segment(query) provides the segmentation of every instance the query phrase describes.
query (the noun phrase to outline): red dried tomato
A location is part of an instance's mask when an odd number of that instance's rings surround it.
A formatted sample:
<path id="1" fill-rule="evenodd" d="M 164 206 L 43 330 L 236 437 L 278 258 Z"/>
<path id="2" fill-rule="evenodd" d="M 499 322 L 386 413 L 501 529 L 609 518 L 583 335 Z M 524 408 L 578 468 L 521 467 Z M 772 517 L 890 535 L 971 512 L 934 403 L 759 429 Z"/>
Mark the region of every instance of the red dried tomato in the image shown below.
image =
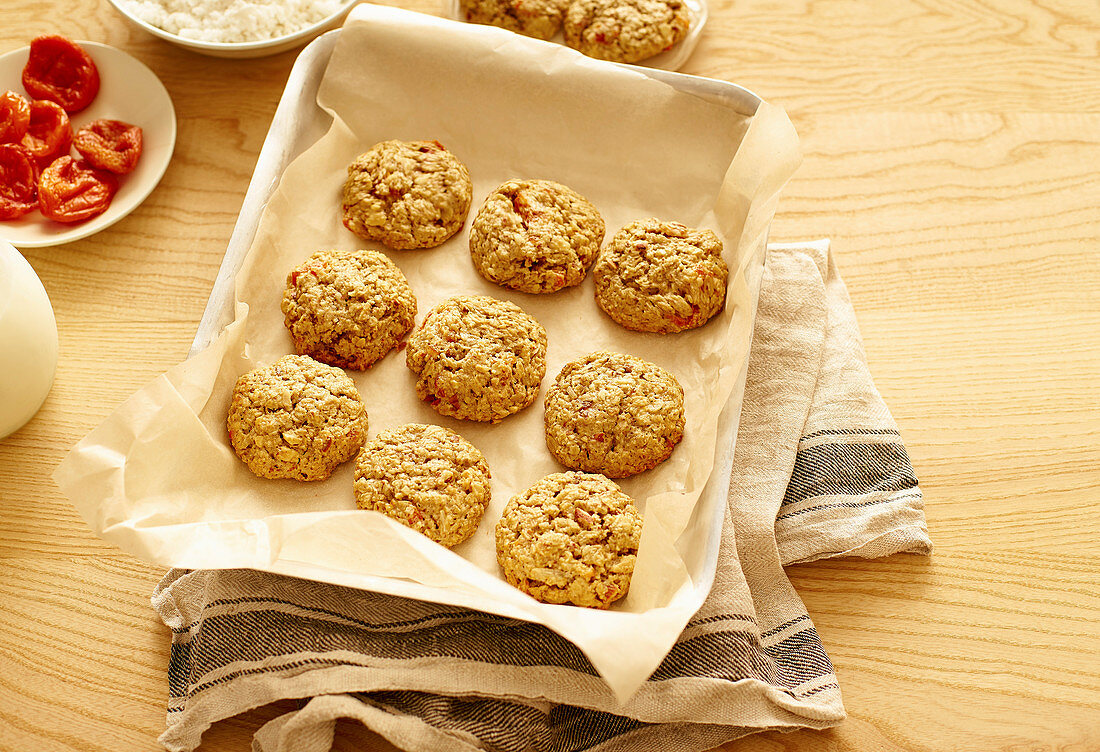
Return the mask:
<path id="1" fill-rule="evenodd" d="M 68 116 L 60 106 L 50 101 L 36 100 L 30 103 L 30 117 L 28 130 L 20 144 L 42 165 L 48 164 L 58 157 L 68 153 L 72 139 L 72 130 Z"/>
<path id="2" fill-rule="evenodd" d="M 112 173 L 94 168 L 83 161 L 64 156 L 58 159 L 42 172 L 38 183 L 39 206 L 44 216 L 57 222 L 72 223 L 82 221 L 103 213 L 109 206 L 118 188 L 117 180 Z"/>
<path id="3" fill-rule="evenodd" d="M 14 91 L 6 91 L 0 97 L 0 143 L 19 143 L 28 129 L 30 118 L 30 106 L 26 99 Z"/>
<path id="4" fill-rule="evenodd" d="M 126 174 L 134 169 L 142 152 L 143 138 L 142 128 L 120 121 L 100 118 L 79 129 L 74 137 L 73 147 L 94 167 L 108 170 L 117 174 Z"/>
<path id="5" fill-rule="evenodd" d="M 54 101 L 71 114 L 87 107 L 94 99 L 100 88 L 100 79 L 97 67 L 86 51 L 73 41 L 61 35 L 42 35 L 31 41 L 28 61 L 22 72 L 22 82 L 24 87 L 33 98 Z"/>
<path id="6" fill-rule="evenodd" d="M 0 144 L 0 220 L 11 220 L 22 216 L 38 208 L 37 187 L 38 171 L 36 163 L 29 153 L 19 144 Z"/>

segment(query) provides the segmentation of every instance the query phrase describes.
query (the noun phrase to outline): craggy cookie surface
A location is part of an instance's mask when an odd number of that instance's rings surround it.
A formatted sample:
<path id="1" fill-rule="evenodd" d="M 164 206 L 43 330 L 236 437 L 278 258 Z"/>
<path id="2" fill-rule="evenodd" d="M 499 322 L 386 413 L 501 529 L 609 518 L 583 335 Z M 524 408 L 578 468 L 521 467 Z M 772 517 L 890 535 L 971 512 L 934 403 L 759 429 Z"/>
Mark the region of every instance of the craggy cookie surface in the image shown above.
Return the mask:
<path id="1" fill-rule="evenodd" d="M 289 355 L 268 366 L 241 375 L 234 388 L 226 422 L 231 444 L 236 453 L 253 473 L 264 478 L 289 478 L 301 480 L 324 480 L 340 464 L 354 456 L 366 437 L 368 427 L 367 412 L 354 383 L 342 370 L 318 362 L 306 356 Z"/>
<path id="2" fill-rule="evenodd" d="M 606 229 L 597 209 L 585 198 L 566 186 L 547 180 L 512 180 L 503 184 L 488 196 L 471 225 L 470 248 L 475 268 L 485 278 L 502 286 L 528 293 L 552 292 L 581 283 L 598 253 Z"/>
<path id="3" fill-rule="evenodd" d="M 353 251 L 323 250 L 315 253 L 288 275 L 281 308 L 297 352 L 329 364 L 360 370 L 366 369 L 396 346 L 403 336 L 411 330 L 417 310 L 416 299 L 406 279 L 397 266 L 382 253 L 364 250 Z"/>
<path id="4" fill-rule="evenodd" d="M 484 457 L 473 445 L 454 432 L 436 425 L 408 424 L 381 433 L 364 447 L 357 460 L 354 491 L 358 507 L 380 512 L 449 548 L 468 539 L 476 529 L 490 500 L 489 469 Z"/>
<path id="5" fill-rule="evenodd" d="M 550 39 L 561 27 L 568 0 L 461 0 L 461 11 L 465 20 L 474 23 L 493 25 L 533 37 L 543 39 Z"/>
<path id="6" fill-rule="evenodd" d="M 441 414 L 462 419 L 486 422 L 497 422 L 529 405 L 536 398 L 546 367 L 547 336 L 544 327 L 514 304 L 484 296 L 458 296 L 440 303 L 427 314 L 419 327 L 408 337 L 405 363 L 417 376 L 416 393 Z"/>
<path id="7" fill-rule="evenodd" d="M 407 142 L 392 140 L 379 143 L 355 159 L 348 168 L 348 176 L 343 189 L 342 209 L 344 226 L 361 237 L 380 242 L 394 249 L 428 248 L 440 245 L 461 228 L 469 210 L 472 197 L 472 186 L 467 168 L 437 141 L 419 141 Z"/>
<path id="8" fill-rule="evenodd" d="M 497 559 L 509 583 L 542 602 L 604 608 L 627 594 L 636 559 L 643 521 L 632 499 L 612 481 L 602 475 L 568 472 L 549 475 L 509 501 L 496 528 Z"/>
<path id="9" fill-rule="evenodd" d="M 564 37 L 568 45 L 591 57 L 619 62 L 633 63 L 646 59 L 667 50 L 686 36 L 690 25 L 690 18 L 686 8 L 680 0 L 573 0 L 569 5 L 564 22 Z"/>
<path id="10" fill-rule="evenodd" d="M 633 356 L 610 352 L 597 352 L 566 364 L 547 391 L 545 402 L 545 426 L 547 446 L 553 456 L 566 467 L 621 478 L 651 469 L 667 459 L 683 437 L 685 422 L 683 389 L 674 376 L 657 365 Z"/>
<path id="11" fill-rule="evenodd" d="M 728 269 L 721 256 L 722 242 L 711 230 L 696 230 L 679 223 L 646 219 L 630 223 L 616 233 L 601 252 L 593 270 L 597 303 L 616 322 L 629 329 L 646 332 L 673 333 L 702 326 L 724 306 Z"/>

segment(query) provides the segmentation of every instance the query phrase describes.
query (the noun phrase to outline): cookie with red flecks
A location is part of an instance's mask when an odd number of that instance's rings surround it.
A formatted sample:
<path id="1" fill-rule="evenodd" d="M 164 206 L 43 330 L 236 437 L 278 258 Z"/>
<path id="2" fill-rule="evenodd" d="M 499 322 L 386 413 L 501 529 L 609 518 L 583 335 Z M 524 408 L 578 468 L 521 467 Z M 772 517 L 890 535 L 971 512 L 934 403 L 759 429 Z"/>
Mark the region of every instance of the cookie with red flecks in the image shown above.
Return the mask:
<path id="1" fill-rule="evenodd" d="M 655 219 L 645 219 L 629 223 L 616 233 L 600 253 L 593 270 L 597 303 L 613 320 L 628 329 L 656 333 L 674 333 L 702 326 L 723 309 L 729 270 L 721 255 L 723 248 L 721 240 L 711 230 L 697 230 L 676 222 L 665 222 Z"/>
<path id="2" fill-rule="evenodd" d="M 605 609 L 627 594 L 635 564 L 644 520 L 631 498 L 606 476 L 576 472 L 549 474 L 508 502 L 496 527 L 497 559 L 509 584 L 543 602 Z"/>
<path id="3" fill-rule="evenodd" d="M 436 425 L 408 424 L 383 432 L 365 446 L 357 459 L 354 486 L 357 505 L 362 509 L 377 511 L 423 534 L 444 546 L 452 547 L 466 540 L 474 533 L 491 498 L 490 473 L 485 457 L 471 443 L 452 431 Z"/>
<path id="4" fill-rule="evenodd" d="M 227 428 L 232 449 L 256 476 L 273 479 L 288 478 L 306 481 L 325 480 L 341 464 L 355 456 L 366 438 L 368 427 L 367 411 L 354 383 L 343 370 L 320 363 L 307 356 L 287 355 L 270 365 L 243 374 L 235 384 L 227 417 Z"/>
<path id="5" fill-rule="evenodd" d="M 285 324 L 293 340 L 297 352 L 327 364 L 364 371 L 397 346 L 413 326 L 417 308 L 416 298 L 407 280 L 398 267 L 382 253 L 365 250 L 320 250 L 289 272 L 281 305 Z"/>
<path id="6" fill-rule="evenodd" d="M 405 141 L 391 140 L 379 143 L 358 157 L 349 165 L 342 196 L 342 219 L 345 226 L 360 237 L 382 243 L 393 249 L 431 248 L 440 245 L 462 228 L 472 201 L 472 185 L 468 169 L 458 158 L 437 141 Z"/>
<path id="7" fill-rule="evenodd" d="M 501 286 L 527 293 L 548 293 L 580 284 L 599 252 L 606 226 L 595 206 L 581 195 L 564 185 L 548 180 L 509 180 L 488 196 L 471 225 L 470 250 L 474 266 L 484 278 Z"/>
<path id="8" fill-rule="evenodd" d="M 565 42 L 589 57 L 619 62 L 634 63 L 654 56 L 669 49 L 687 35 L 691 23 L 687 9 L 682 0 L 572 0 L 566 12 L 563 29 Z"/>
<path id="9" fill-rule="evenodd" d="M 562 464 L 571 469 L 601 473 L 612 478 L 622 478 L 649 470 L 665 461 L 683 437 L 685 425 L 684 392 L 676 378 L 663 368 L 634 356 L 611 352 L 597 352 L 566 364 L 547 391 L 544 412 L 546 443 L 551 454 Z"/>
<path id="10" fill-rule="evenodd" d="M 406 364 L 416 375 L 416 393 L 440 414 L 464 420 L 496 423 L 530 405 L 537 396 L 546 367 L 547 334 L 541 324 L 513 303 L 479 295 L 452 297 L 433 307 L 407 340 Z"/>
<path id="11" fill-rule="evenodd" d="M 498 26 L 528 36 L 541 39 L 550 39 L 560 30 L 568 0 L 461 0 L 460 5 L 463 18 L 468 22 Z"/>

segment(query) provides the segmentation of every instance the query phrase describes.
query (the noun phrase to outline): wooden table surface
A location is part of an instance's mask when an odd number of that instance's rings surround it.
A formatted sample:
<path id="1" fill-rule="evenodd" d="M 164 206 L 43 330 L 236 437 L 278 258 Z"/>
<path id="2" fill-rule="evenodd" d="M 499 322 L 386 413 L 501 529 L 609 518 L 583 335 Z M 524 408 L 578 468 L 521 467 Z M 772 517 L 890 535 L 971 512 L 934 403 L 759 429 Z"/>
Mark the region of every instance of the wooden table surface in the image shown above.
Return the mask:
<path id="1" fill-rule="evenodd" d="M 789 569 L 836 667 L 850 718 L 832 732 L 764 733 L 727 745 L 726 750 L 1100 750 L 1100 66 L 1100 7 L 1095 0 L 711 0 L 710 22 L 685 71 L 740 83 L 787 110 L 801 136 L 806 159 L 782 198 L 771 236 L 778 241 L 830 236 L 859 317 L 873 373 L 902 430 L 926 496 L 928 524 L 938 549 L 932 557 L 825 561 Z M 0 54 L 48 31 L 114 45 L 147 63 L 167 85 L 180 121 L 175 156 L 161 185 L 136 212 L 106 231 L 70 245 L 24 252 L 53 300 L 60 337 L 60 361 L 53 391 L 35 420 L 0 444 L 0 750 L 153 751 L 164 724 L 169 635 L 148 604 L 161 571 L 95 539 L 49 477 L 66 451 L 132 392 L 186 356 L 295 52 L 252 61 L 221 61 L 184 52 L 129 26 L 104 0 L 5 0 L 0 5 Z M 287 707 L 252 712 L 208 731 L 202 750 L 248 750 L 252 730 Z M 375 737 L 341 725 L 337 749 L 391 749 Z M 437 0 L 410 0 L 407 7 L 434 13 Z"/>

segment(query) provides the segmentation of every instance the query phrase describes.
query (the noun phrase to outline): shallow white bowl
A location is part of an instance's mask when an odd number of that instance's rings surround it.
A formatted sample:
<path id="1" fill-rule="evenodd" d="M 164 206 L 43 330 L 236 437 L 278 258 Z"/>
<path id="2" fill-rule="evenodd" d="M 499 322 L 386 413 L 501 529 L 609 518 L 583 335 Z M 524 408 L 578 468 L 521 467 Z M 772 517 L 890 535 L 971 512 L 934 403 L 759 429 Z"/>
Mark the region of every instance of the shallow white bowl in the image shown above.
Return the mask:
<path id="1" fill-rule="evenodd" d="M 117 11 L 131 22 L 151 34 L 181 47 L 198 53 L 216 57 L 231 58 L 248 58 L 272 55 L 298 47 L 308 42 L 322 33 L 340 24 L 346 14 L 361 0 L 345 0 L 337 11 L 322 20 L 291 34 L 260 41 L 233 43 L 210 42 L 185 38 L 150 24 L 136 17 L 127 9 L 125 0 L 107 0 Z"/>

